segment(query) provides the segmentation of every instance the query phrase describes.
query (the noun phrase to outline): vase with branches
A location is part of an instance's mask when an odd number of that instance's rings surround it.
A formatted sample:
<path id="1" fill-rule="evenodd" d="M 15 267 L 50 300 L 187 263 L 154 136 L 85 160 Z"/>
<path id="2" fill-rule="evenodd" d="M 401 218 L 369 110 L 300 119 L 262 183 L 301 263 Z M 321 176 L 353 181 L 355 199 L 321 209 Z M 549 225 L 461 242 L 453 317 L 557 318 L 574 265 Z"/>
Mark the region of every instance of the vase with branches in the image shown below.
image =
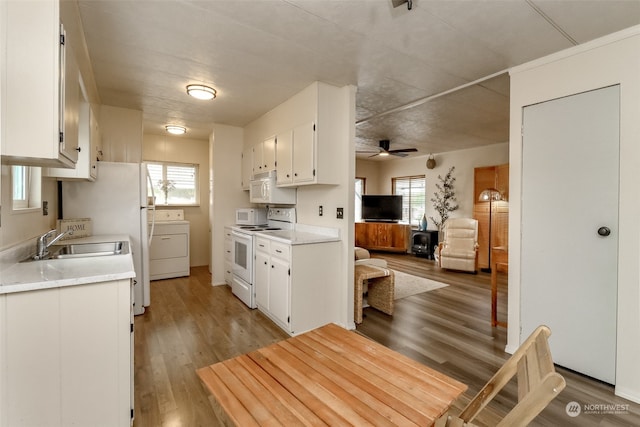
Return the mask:
<path id="1" fill-rule="evenodd" d="M 168 192 L 171 190 L 175 189 L 175 184 L 173 181 L 169 180 L 158 180 L 157 185 L 158 189 L 163 193 L 164 197 L 164 203 L 167 204 L 168 202 Z"/>
<path id="2" fill-rule="evenodd" d="M 440 231 L 445 222 L 449 217 L 449 213 L 458 209 L 459 207 L 456 202 L 455 193 L 453 189 L 454 180 L 453 173 L 456 167 L 452 166 L 444 177 L 438 174 L 439 183 L 436 184 L 437 191 L 434 194 L 435 197 L 430 199 L 433 203 L 434 208 L 440 217 L 438 221 L 435 217 L 430 217 L 430 218 Z"/>

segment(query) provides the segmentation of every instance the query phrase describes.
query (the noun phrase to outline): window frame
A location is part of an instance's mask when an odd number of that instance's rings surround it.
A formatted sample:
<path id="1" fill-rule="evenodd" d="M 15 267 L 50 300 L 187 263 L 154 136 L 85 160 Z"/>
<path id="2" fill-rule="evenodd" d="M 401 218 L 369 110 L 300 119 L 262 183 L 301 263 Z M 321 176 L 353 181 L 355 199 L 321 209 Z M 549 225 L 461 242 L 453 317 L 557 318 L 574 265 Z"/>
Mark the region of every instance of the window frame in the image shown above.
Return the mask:
<path id="1" fill-rule="evenodd" d="M 168 162 L 152 160 L 144 160 L 145 163 L 150 174 L 153 185 L 153 190 L 155 197 L 155 206 L 180 207 L 178 206 L 192 207 L 196 207 L 200 206 L 200 165 L 196 163 Z M 187 168 L 193 168 L 193 187 L 194 199 L 192 203 L 182 202 L 170 202 L 171 198 L 171 189 L 168 190 L 169 197 L 165 200 L 164 195 L 162 190 L 154 180 L 151 170 L 149 169 L 149 165 L 161 167 L 162 181 L 168 181 L 167 178 L 168 174 L 167 170 L 172 167 Z"/>
<path id="2" fill-rule="evenodd" d="M 405 217 L 405 199 L 403 196 L 403 218 L 402 222 L 414 226 L 412 225 L 420 226 L 420 221 L 423 215 L 426 214 L 426 175 L 410 175 L 412 176 L 392 177 L 391 182 L 392 194 L 399 194 L 397 188 L 397 183 L 404 181 L 408 182 L 409 194 L 408 208 L 407 211 L 408 218 Z M 418 198 L 422 197 L 422 206 L 414 206 L 414 201 L 415 199 L 411 191 L 414 187 L 412 183 L 415 180 L 422 180 L 423 193 L 417 195 Z M 411 212 L 415 209 L 421 209 L 421 212 L 418 217 L 412 219 Z"/>
<path id="3" fill-rule="evenodd" d="M 354 218 L 356 222 L 362 220 L 362 195 L 366 194 L 366 177 L 355 177 L 354 186 L 354 205 L 355 203 L 354 212 Z M 359 194 L 357 190 L 358 182 L 361 182 L 361 191 Z"/>
<path id="4" fill-rule="evenodd" d="M 11 208 L 13 212 L 22 213 L 37 211 L 41 208 L 41 182 L 42 172 L 40 167 L 17 165 L 11 165 L 11 192 L 12 204 Z M 21 175 L 19 180 L 15 179 L 18 173 Z M 19 198 L 15 198 L 17 192 L 21 194 Z"/>

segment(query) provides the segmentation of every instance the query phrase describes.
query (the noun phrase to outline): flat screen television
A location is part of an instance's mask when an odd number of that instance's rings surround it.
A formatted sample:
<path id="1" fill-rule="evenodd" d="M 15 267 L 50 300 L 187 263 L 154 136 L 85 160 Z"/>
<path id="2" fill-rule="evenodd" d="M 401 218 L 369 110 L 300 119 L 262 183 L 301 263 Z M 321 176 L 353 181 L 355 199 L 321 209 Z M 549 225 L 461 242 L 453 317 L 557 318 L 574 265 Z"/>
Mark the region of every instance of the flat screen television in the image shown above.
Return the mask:
<path id="1" fill-rule="evenodd" d="M 402 195 L 362 195 L 362 218 L 364 221 L 395 222 L 401 221 L 403 217 L 402 206 Z"/>

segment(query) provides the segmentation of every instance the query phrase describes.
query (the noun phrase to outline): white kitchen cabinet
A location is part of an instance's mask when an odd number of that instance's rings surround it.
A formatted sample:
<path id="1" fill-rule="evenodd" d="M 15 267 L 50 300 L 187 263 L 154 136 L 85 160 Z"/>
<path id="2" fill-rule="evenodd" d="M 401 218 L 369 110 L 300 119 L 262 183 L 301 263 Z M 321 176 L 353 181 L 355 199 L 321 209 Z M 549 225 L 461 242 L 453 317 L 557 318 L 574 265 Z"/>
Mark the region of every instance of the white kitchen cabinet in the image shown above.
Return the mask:
<path id="1" fill-rule="evenodd" d="M 339 242 L 329 242 L 291 245 L 276 239 L 261 236 L 257 238 L 256 259 L 256 272 L 255 289 L 258 308 L 290 335 L 297 335 L 331 322 L 336 322 L 339 317 L 339 280 L 336 269 L 329 267 L 340 264 L 339 255 L 340 251 Z M 266 242 L 260 247 L 260 242 Z"/>
<path id="2" fill-rule="evenodd" d="M 277 180 L 276 182 L 278 186 L 285 185 L 289 185 L 293 183 L 293 130 L 289 130 L 278 134 L 276 147 L 277 169 Z"/>
<path id="3" fill-rule="evenodd" d="M 262 311 L 269 311 L 269 276 L 271 267 L 270 260 L 270 240 L 258 237 L 256 241 L 255 259 L 254 266 L 255 271 L 254 284 L 254 289 L 257 307 Z"/>
<path id="4" fill-rule="evenodd" d="M 2 162 L 36 166 L 74 167 L 77 157 L 79 86 L 79 72 L 74 53 L 69 44 L 64 42 L 64 32 L 60 20 L 60 3 L 56 1 L 11 1 L 4 4 L 3 25 L 5 30 L 2 39 L 5 58 L 2 64 L 3 69 L 2 90 L 3 97 L 2 122 L 4 137 L 2 141 Z"/>
<path id="5" fill-rule="evenodd" d="M 2 392 L 0 403 L 0 426 L 129 426 L 132 421 L 133 353 L 132 288 L 130 279 L 119 280 L 0 295 L 0 373 Z"/>
<path id="6" fill-rule="evenodd" d="M 300 110 L 310 111 L 304 115 L 309 118 L 305 121 L 301 120 L 285 133 L 279 134 L 276 149 L 278 186 L 296 186 L 314 184 L 338 184 L 339 171 L 337 169 L 338 162 L 333 161 L 339 145 L 343 114 L 334 106 L 341 101 L 341 89 L 317 81 L 305 91 L 304 105 L 300 105 Z"/>
<path id="7" fill-rule="evenodd" d="M 252 148 L 248 148 L 242 151 L 241 158 L 241 184 L 243 190 L 250 190 L 250 184 L 253 174 L 253 168 L 252 159 L 253 157 Z"/>
<path id="8" fill-rule="evenodd" d="M 92 106 L 83 98 L 79 108 L 78 139 L 78 160 L 74 169 L 66 168 L 46 168 L 43 175 L 63 180 L 83 180 L 94 181 L 97 177 L 97 164 L 98 160 L 101 156 L 101 136 L 97 120 Z"/>
<path id="9" fill-rule="evenodd" d="M 253 176 L 262 173 L 268 172 L 276 169 L 276 136 L 269 138 L 262 142 L 256 145 L 252 149 L 252 170 Z"/>
<path id="10" fill-rule="evenodd" d="M 189 221 L 168 221 L 166 222 L 156 222 L 154 233 L 149 253 L 150 261 L 150 280 L 155 280 L 178 277 L 189 276 L 190 272 L 189 238 L 190 238 Z"/>
<path id="11" fill-rule="evenodd" d="M 233 261 L 233 249 L 232 232 L 230 227 L 225 227 L 224 248 L 224 278 L 226 283 L 231 287 L 233 277 L 232 273 Z"/>

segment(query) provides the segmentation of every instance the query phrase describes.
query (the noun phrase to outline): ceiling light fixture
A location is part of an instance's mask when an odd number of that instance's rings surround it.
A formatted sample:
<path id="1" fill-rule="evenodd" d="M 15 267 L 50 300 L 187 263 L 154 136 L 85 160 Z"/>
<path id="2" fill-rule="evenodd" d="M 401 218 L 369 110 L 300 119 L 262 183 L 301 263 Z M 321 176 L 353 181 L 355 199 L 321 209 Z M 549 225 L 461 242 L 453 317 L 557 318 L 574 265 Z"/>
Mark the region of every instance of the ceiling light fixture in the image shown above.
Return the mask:
<path id="1" fill-rule="evenodd" d="M 186 133 L 186 128 L 182 126 L 176 125 L 166 125 L 165 127 L 166 131 L 172 134 L 177 135 L 181 135 Z"/>
<path id="2" fill-rule="evenodd" d="M 216 90 L 210 87 L 202 85 L 193 84 L 186 86 L 186 90 L 189 95 L 198 99 L 204 100 L 208 100 L 212 99 L 216 97 Z"/>

